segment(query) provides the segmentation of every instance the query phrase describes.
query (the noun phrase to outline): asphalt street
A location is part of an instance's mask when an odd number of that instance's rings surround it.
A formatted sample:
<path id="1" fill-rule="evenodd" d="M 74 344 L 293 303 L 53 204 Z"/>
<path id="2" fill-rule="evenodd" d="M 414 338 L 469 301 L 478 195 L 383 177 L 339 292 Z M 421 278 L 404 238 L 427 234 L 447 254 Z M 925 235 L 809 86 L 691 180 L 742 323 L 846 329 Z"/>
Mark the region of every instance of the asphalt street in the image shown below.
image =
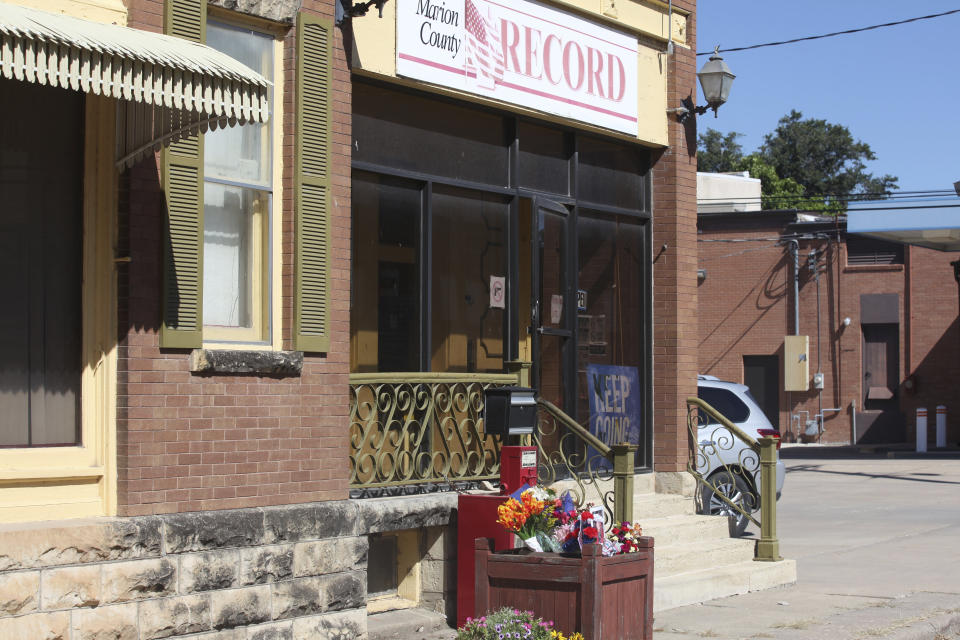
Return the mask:
<path id="1" fill-rule="evenodd" d="M 679 638 L 821 638 L 828 639 L 927 638 L 939 640 L 960 638 L 960 459 L 937 456 L 907 459 L 832 450 L 800 445 L 784 451 L 787 475 L 779 510 L 778 529 L 782 556 L 798 560 L 798 582 L 794 586 L 726 598 L 658 613 L 654 623 L 656 640 Z"/>

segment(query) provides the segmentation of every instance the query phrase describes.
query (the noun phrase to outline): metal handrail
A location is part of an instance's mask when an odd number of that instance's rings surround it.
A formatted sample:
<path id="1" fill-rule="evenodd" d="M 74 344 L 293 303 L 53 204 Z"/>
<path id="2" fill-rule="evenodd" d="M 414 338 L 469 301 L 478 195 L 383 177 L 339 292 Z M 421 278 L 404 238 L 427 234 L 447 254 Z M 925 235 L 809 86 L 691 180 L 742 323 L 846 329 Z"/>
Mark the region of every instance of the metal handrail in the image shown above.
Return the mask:
<path id="1" fill-rule="evenodd" d="M 505 384 L 518 385 L 519 378 L 517 374 L 454 373 L 436 372 L 395 372 L 381 373 L 372 372 L 368 373 L 350 373 L 348 380 L 352 384 L 424 383 L 433 382 L 456 383 L 475 383 Z"/>
<path id="2" fill-rule="evenodd" d="M 554 404 L 542 398 L 537 398 L 537 404 L 565 428 L 570 436 L 595 450 L 612 465 L 610 470 L 596 469 L 586 454 L 566 455 L 563 450 L 567 436 L 558 437 L 559 450 L 547 451 L 544 445 L 544 429 L 542 421 L 538 420 L 534 442 L 538 446 L 541 469 L 550 464 L 552 474 L 556 472 L 551 467 L 560 464 L 575 481 L 579 490 L 579 502 L 586 502 L 587 487 L 593 488 L 609 516 L 607 524 L 609 529 L 616 522 L 633 521 L 633 499 L 634 457 L 638 445 L 624 443 L 611 446 L 604 443 Z M 602 491 L 599 483 L 613 479 L 613 491 Z"/>
<path id="3" fill-rule="evenodd" d="M 558 419 L 569 429 L 578 435 L 580 439 L 585 441 L 602 455 L 607 458 L 612 462 L 612 451 L 610 447 L 597 438 L 568 415 L 552 403 L 539 397 L 536 402 L 549 411 L 552 415 Z"/>
<path id="4" fill-rule="evenodd" d="M 750 445 L 755 452 L 760 453 L 760 446 L 758 441 L 750 435 L 743 431 L 708 403 L 697 397 L 691 397 L 686 400 L 688 405 L 695 405 L 702 409 L 719 423 L 729 430 L 739 439 Z"/>
<path id="5" fill-rule="evenodd" d="M 756 439 L 740 429 L 707 402 L 695 397 L 691 397 L 687 399 L 688 411 L 688 427 L 690 431 L 692 455 L 704 455 L 700 450 L 701 444 L 697 442 L 694 426 L 692 422 L 697 412 L 690 410 L 694 407 L 703 411 L 734 436 L 746 444 L 758 456 L 760 471 L 760 479 L 758 489 L 760 496 L 760 523 L 749 513 L 720 493 L 698 472 L 692 458 L 686 467 L 699 483 L 714 491 L 714 495 L 722 501 L 760 526 L 761 536 L 756 545 L 754 561 L 781 561 L 776 529 L 777 520 L 776 479 L 776 439 L 768 436 Z M 728 474 L 734 474 L 729 466 L 724 462 Z"/>

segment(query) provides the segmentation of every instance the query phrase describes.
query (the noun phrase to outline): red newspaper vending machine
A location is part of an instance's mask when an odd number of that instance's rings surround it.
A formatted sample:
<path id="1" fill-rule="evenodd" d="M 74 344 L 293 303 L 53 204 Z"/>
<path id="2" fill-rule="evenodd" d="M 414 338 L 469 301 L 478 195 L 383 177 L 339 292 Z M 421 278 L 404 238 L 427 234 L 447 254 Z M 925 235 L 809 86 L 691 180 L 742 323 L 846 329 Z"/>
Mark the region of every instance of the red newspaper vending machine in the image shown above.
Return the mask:
<path id="1" fill-rule="evenodd" d="M 468 617 L 477 617 L 485 612 L 474 612 L 475 571 L 474 560 L 474 540 L 480 537 L 494 539 L 494 549 L 514 548 L 514 534 L 497 524 L 498 509 L 512 493 L 522 486 L 536 485 L 537 462 L 536 446 L 504 446 L 501 450 L 501 494 L 462 494 L 458 496 L 457 542 L 457 625 L 462 626 Z"/>

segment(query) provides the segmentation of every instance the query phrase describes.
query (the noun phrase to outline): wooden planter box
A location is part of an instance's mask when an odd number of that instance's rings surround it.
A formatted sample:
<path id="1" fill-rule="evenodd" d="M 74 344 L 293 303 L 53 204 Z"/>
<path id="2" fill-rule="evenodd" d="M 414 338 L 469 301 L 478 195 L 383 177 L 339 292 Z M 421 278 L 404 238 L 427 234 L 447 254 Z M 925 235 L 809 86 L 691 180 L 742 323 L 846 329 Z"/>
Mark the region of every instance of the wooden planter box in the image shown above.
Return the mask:
<path id="1" fill-rule="evenodd" d="M 643 537 L 638 540 L 642 548 L 639 552 L 603 558 L 599 545 L 586 545 L 582 557 L 555 553 L 531 553 L 521 549 L 493 552 L 491 539 L 479 538 L 475 540 L 475 614 L 479 615 L 505 607 L 534 611 L 535 615 L 554 622 L 554 626 L 566 634 L 579 630 L 587 640 L 653 640 L 653 537 Z"/>

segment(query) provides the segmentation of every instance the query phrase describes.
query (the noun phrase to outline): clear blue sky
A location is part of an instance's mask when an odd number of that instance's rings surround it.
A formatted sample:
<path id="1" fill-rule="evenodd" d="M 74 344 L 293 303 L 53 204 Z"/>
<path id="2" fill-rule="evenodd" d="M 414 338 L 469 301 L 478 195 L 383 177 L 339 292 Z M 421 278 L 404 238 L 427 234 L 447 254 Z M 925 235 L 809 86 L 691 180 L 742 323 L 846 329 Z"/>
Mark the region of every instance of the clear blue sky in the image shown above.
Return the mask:
<path id="1" fill-rule="evenodd" d="M 868 143 L 878 158 L 867 166 L 874 175 L 891 174 L 898 177 L 900 190 L 950 189 L 960 177 L 960 118 L 960 14 L 849 35 L 741 52 L 721 53 L 736 77 L 728 102 L 720 108 L 716 120 L 711 112 L 697 118 L 699 133 L 711 127 L 724 133 L 736 131 L 746 134 L 739 140 L 746 153 L 754 150 L 792 107 L 807 116 L 847 126 L 855 138 Z M 958 1 L 928 0 L 910 3 L 887 0 L 804 0 L 796 3 L 773 0 L 702 0 L 698 1 L 697 52 L 771 42 L 867 26 L 960 8 Z M 697 58 L 698 69 L 709 59 L 706 55 Z"/>

